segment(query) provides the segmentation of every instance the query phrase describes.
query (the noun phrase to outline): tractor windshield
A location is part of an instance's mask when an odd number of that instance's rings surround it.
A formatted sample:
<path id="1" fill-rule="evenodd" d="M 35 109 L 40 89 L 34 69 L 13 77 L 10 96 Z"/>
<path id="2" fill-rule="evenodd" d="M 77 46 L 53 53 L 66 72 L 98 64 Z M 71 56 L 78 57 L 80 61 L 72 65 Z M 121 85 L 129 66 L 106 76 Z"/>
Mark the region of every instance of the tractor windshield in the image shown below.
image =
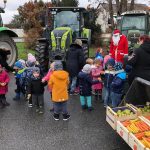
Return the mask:
<path id="1" fill-rule="evenodd" d="M 132 16 L 134 15 L 130 16 L 124 16 L 122 22 L 122 30 L 136 29 L 134 30 L 138 29 L 141 30 L 145 30 L 145 21 L 146 23 L 145 19 L 146 20 L 145 16 L 141 15 L 143 16 L 138 16 L 140 15 L 136 16 L 138 15 Z"/>
<path id="2" fill-rule="evenodd" d="M 71 27 L 73 31 L 79 31 L 79 19 L 78 21 L 79 16 L 79 12 L 65 11 L 60 11 L 62 12 L 58 12 L 54 17 L 54 28 L 59 27 L 64 27 L 62 26 Z"/>

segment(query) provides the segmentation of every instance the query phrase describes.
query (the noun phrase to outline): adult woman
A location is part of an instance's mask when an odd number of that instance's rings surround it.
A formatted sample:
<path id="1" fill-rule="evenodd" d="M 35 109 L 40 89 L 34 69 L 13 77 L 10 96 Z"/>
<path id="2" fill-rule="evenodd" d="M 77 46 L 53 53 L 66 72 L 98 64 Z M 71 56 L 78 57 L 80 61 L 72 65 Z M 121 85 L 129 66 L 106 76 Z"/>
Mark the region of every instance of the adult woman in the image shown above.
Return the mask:
<path id="1" fill-rule="evenodd" d="M 128 57 L 128 61 L 127 64 L 132 66 L 132 70 L 129 75 L 129 82 L 130 86 L 135 77 L 140 77 L 146 80 L 150 81 L 150 37 L 147 35 L 141 35 L 143 36 L 139 37 L 139 41 L 140 47 L 134 50 L 133 54 L 132 55 Z"/>

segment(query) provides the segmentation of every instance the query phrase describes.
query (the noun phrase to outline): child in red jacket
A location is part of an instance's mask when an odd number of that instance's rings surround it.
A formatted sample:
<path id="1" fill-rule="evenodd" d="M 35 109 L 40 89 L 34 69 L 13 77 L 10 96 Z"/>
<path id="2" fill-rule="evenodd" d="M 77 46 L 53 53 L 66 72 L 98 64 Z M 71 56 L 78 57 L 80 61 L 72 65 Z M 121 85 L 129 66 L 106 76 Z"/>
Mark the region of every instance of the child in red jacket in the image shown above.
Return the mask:
<path id="1" fill-rule="evenodd" d="M 9 80 L 10 80 L 8 75 L 6 71 L 4 70 L 3 69 L 0 63 L 0 108 L 4 108 L 5 106 L 9 106 L 10 104 L 6 101 L 6 97 L 5 96 L 8 91 L 8 86 Z"/>

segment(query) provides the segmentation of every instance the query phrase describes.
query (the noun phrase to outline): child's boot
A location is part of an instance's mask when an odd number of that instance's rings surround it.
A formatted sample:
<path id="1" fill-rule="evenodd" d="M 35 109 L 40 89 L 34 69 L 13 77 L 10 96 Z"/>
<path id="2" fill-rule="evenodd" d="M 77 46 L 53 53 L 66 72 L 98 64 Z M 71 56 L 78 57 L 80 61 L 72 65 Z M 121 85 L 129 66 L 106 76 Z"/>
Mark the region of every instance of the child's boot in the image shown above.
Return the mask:
<path id="1" fill-rule="evenodd" d="M 20 93 L 16 93 L 16 96 L 12 99 L 16 101 L 19 100 L 20 100 Z"/>
<path id="2" fill-rule="evenodd" d="M 54 113 L 53 117 L 55 121 L 58 121 L 59 119 L 59 114 Z"/>
<path id="3" fill-rule="evenodd" d="M 63 120 L 66 121 L 70 118 L 70 115 L 68 114 L 63 114 Z"/>
<path id="4" fill-rule="evenodd" d="M 87 107 L 86 105 L 82 105 L 82 109 L 84 110 L 88 108 Z"/>
<path id="5" fill-rule="evenodd" d="M 6 100 L 6 98 L 4 98 L 1 100 L 3 105 L 6 106 L 10 106 L 10 105 Z"/>
<path id="6" fill-rule="evenodd" d="M 43 108 L 43 106 L 39 106 L 39 114 L 43 114 L 44 113 Z"/>
<path id="7" fill-rule="evenodd" d="M 4 106 L 2 102 L 2 100 L 0 100 L 0 109 L 4 108 Z"/>

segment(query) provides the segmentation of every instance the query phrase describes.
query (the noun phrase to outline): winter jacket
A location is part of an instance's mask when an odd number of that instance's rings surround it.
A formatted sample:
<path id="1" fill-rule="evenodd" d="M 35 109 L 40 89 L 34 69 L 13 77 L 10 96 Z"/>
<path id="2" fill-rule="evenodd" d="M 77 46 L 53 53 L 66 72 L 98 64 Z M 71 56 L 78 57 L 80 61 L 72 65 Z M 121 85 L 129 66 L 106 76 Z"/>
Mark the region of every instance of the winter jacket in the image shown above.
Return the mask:
<path id="1" fill-rule="evenodd" d="M 51 76 L 53 72 L 54 71 L 50 69 L 47 74 L 43 77 L 43 81 L 44 80 L 48 82 L 49 81 Z M 48 91 L 51 92 L 52 90 L 48 85 Z"/>
<path id="2" fill-rule="evenodd" d="M 28 94 L 39 95 L 43 95 L 44 93 L 44 87 L 46 84 L 41 82 L 42 80 L 42 78 L 41 77 L 37 78 L 35 78 L 32 74 L 31 79 L 28 85 L 27 92 Z"/>
<path id="3" fill-rule="evenodd" d="M 104 79 L 104 87 L 109 88 L 110 88 L 112 82 L 115 75 L 115 71 L 113 71 L 105 70 Z"/>
<path id="4" fill-rule="evenodd" d="M 98 79 L 100 76 L 100 74 L 103 69 L 103 67 L 101 66 L 99 67 L 92 68 L 91 75 L 92 73 L 93 80 L 98 80 Z M 103 84 L 99 82 L 99 83 L 92 85 L 92 89 L 97 90 L 101 90 L 103 88 Z"/>
<path id="5" fill-rule="evenodd" d="M 76 77 L 84 65 L 85 64 L 85 60 L 82 47 L 76 44 L 72 44 L 66 54 L 66 70 L 69 72 L 69 76 L 72 77 Z"/>
<path id="6" fill-rule="evenodd" d="M 82 72 L 79 72 L 78 76 L 79 80 L 79 84 L 80 94 L 82 96 L 91 96 L 92 86 L 94 84 L 99 83 L 99 81 L 97 80 L 93 81 L 95 80 L 92 80 L 92 78 L 90 74 L 87 74 L 81 71 Z"/>
<path id="7" fill-rule="evenodd" d="M 17 88 L 15 91 L 18 93 L 23 92 L 24 94 L 24 87 L 21 86 L 20 81 L 22 75 L 25 70 L 25 69 L 26 68 L 22 69 L 15 73 L 16 82 Z"/>
<path id="8" fill-rule="evenodd" d="M 6 71 L 3 70 L 0 74 L 0 83 L 7 83 L 5 84 L 7 85 L 3 86 L 0 85 L 0 94 L 6 94 L 8 91 L 8 84 L 10 79 Z"/>
<path id="9" fill-rule="evenodd" d="M 50 81 L 49 79 L 48 85 L 52 90 L 52 101 L 55 102 L 63 102 L 68 100 L 68 91 L 69 79 L 69 75 L 66 71 L 60 70 L 56 71 L 55 70 L 51 76 Z"/>
<path id="10" fill-rule="evenodd" d="M 33 68 L 35 67 L 28 67 L 28 69 L 27 67 L 21 75 L 20 80 L 20 85 L 24 91 L 25 91 L 27 87 L 29 82 L 30 82 L 32 74 Z"/>
<path id="11" fill-rule="evenodd" d="M 114 45 L 113 41 L 111 41 L 110 48 L 110 55 L 114 60 L 118 62 L 122 62 L 124 65 L 124 56 L 128 54 L 128 43 L 127 39 L 125 35 L 121 35 L 120 38 L 120 40 L 117 46 L 115 45 Z"/>
<path id="12" fill-rule="evenodd" d="M 140 77 L 146 80 L 150 81 L 150 42 L 143 42 L 145 43 L 141 44 L 139 48 L 135 49 L 132 55 L 128 57 L 128 61 L 127 64 L 132 66 L 132 70 L 129 75 L 129 79 L 132 84 L 132 80 L 133 81 L 135 77 Z"/>
<path id="13" fill-rule="evenodd" d="M 122 94 L 123 93 L 124 85 L 126 78 L 126 74 L 124 70 L 120 71 L 118 71 L 120 72 L 116 74 L 111 84 L 111 91 L 118 94 Z"/>

